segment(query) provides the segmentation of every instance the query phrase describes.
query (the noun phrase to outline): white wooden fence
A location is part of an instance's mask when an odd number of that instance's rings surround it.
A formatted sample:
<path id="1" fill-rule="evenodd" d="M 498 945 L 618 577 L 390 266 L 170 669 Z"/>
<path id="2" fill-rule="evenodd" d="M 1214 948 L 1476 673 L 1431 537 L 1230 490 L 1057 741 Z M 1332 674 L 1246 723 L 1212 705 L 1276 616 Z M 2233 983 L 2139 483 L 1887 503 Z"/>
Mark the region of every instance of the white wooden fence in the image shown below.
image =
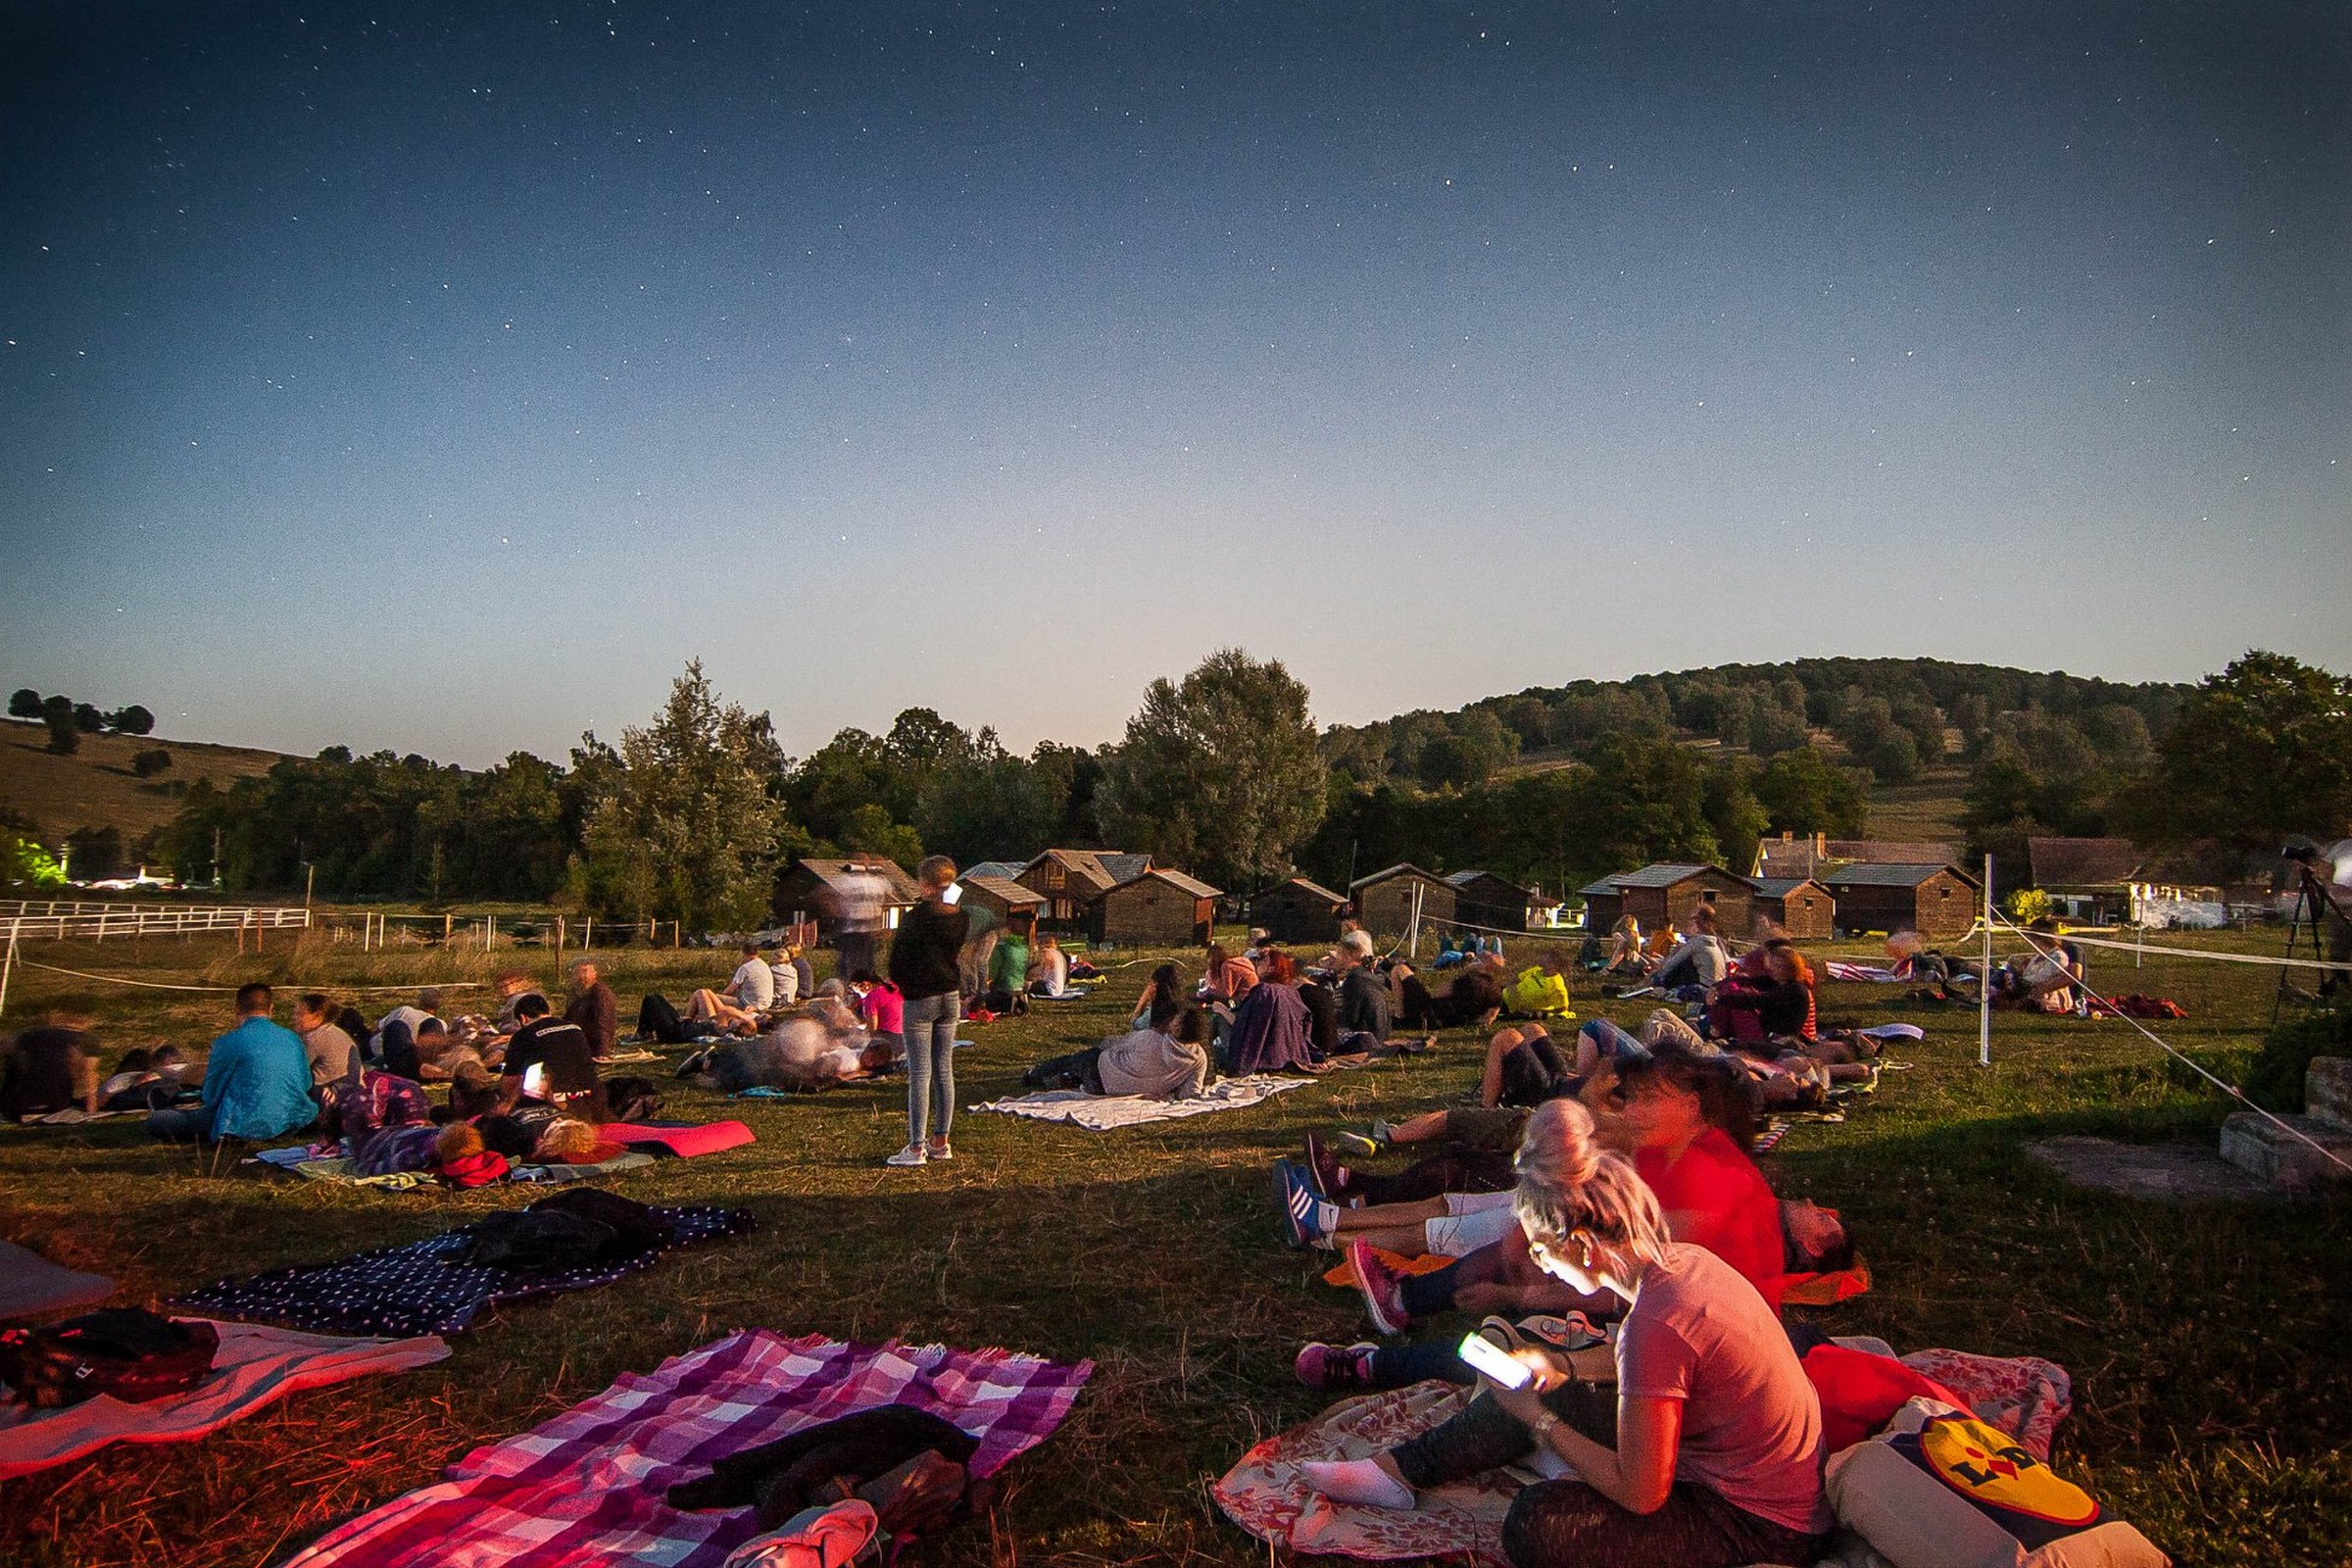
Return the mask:
<path id="1" fill-rule="evenodd" d="M 0 901 L 0 933 L 9 941 L 69 940 L 104 942 L 114 938 L 209 933 L 236 933 L 308 928 L 312 922 L 311 910 L 300 906 L 214 906 L 53 901 Z"/>

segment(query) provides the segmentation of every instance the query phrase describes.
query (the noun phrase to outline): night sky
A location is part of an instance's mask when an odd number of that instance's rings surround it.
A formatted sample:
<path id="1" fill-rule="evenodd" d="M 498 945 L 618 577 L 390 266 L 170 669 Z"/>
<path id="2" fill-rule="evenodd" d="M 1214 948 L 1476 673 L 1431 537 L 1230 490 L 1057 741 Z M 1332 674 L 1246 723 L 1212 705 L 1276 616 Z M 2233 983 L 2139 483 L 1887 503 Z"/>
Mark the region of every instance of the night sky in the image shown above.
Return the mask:
<path id="1" fill-rule="evenodd" d="M 1814 654 L 1935 655 L 2130 678 L 2194 678 L 2255 644 L 2352 670 L 2352 8 L 2335 5 L 1155 5 L 56 4 L 0 9 L 1 682 L 156 710 L 163 734 L 309 750 L 339 741 L 476 763 L 643 720 L 690 656 L 800 752 L 918 704 L 1027 744 L 1113 739 L 1147 683 L 1229 643 L 1286 660 L 1333 722 L 1575 679 Z"/>

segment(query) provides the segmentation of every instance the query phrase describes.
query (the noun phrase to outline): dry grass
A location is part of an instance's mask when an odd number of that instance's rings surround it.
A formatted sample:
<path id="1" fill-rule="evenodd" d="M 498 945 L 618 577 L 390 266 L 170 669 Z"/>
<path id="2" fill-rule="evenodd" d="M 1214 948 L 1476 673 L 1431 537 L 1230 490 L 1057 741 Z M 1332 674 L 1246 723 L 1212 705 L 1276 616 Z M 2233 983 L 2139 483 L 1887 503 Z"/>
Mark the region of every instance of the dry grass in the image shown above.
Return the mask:
<path id="1" fill-rule="evenodd" d="M 75 828 L 114 826 L 122 830 L 126 850 L 148 832 L 172 820 L 181 803 L 164 787 L 172 780 L 191 784 L 206 776 L 222 789 L 238 778 L 262 774 L 284 758 L 280 754 L 235 747 L 116 735 L 82 735 L 79 750 L 71 758 L 48 754 L 46 727 L 24 721 L 0 722 L 0 802 L 25 813 L 35 822 L 44 841 L 53 843 Z M 154 780 L 140 780 L 131 768 L 133 755 L 160 746 L 173 754 L 173 767 Z"/>
<path id="2" fill-rule="evenodd" d="M 924 1550 L 939 1563 L 1264 1562 L 1266 1551 L 1217 1515 L 1204 1489 L 1251 1442 L 1319 1406 L 1288 1371 L 1299 1342 L 1363 1332 L 1353 1301 L 1316 1280 L 1323 1262 L 1279 1247 L 1264 1198 L 1263 1166 L 1311 1127 L 1428 1105 L 1464 1088 L 1476 1066 L 1466 1041 L 1419 1062 L 1343 1073 L 1255 1108 L 1108 1135 L 982 1115 L 958 1120 L 955 1165 L 902 1173 L 877 1164 L 904 1137 L 897 1085 L 766 1104 L 677 1095 L 680 1113 L 742 1115 L 760 1135 L 756 1147 L 636 1173 L 620 1190 L 645 1200 L 743 1202 L 764 1221 L 758 1235 L 683 1253 L 620 1286 L 510 1308 L 460 1340 L 442 1366 L 300 1396 L 196 1446 L 118 1450 L 0 1488 L 0 1559 L 31 1565 L 266 1564 L 353 1512 L 430 1480 L 455 1456 L 737 1326 L 1016 1348 L 1099 1364 L 1066 1429 L 1011 1471 L 991 1518 Z M 1994 1068 L 1975 1067 L 1974 1014 L 1923 1013 L 1931 1039 L 1845 1126 L 1801 1126 L 1767 1161 L 1777 1187 L 1841 1206 L 1860 1228 L 1879 1288 L 1829 1316 L 1838 1331 L 2058 1360 L 2076 1375 L 2077 1411 L 2061 1429 L 2059 1461 L 2187 1563 L 2340 1565 L 2352 1549 L 2345 1506 L 2352 1398 L 2341 1309 L 2352 1283 L 2352 1208 L 2344 1203 L 2168 1207 L 2075 1192 L 2018 1152 L 2023 1140 L 2056 1131 L 2210 1139 L 2225 1107 L 2180 1083 L 2125 1025 L 2003 1019 Z M 283 1181 L 144 1142 L 134 1125 L 77 1132 L 0 1130 L 0 1232 L 122 1280 L 128 1299 L 155 1299 L 220 1276 L 419 1237 L 529 1194 L 383 1199 Z M 1119 973 L 1107 998 L 976 1029 L 958 1066 L 963 1103 L 1008 1090 L 1028 1060 L 1108 1031 L 1140 983 L 1139 969 Z M 2176 1036 L 2219 1062 L 2241 1060 L 2270 1005 L 2266 971 L 2156 959 L 2128 986 L 2176 995 L 2195 1015 Z M 220 1025 L 224 998 L 101 993 L 110 1046 L 161 1036 L 198 1044 Z M 431 960 L 309 944 L 267 961 L 289 979 L 376 984 L 432 979 Z M 213 946 L 73 949 L 72 966 L 212 984 L 246 972 Z M 621 994 L 724 974 L 725 954 L 610 955 Z M 65 987 L 20 970 L 7 1014 L 14 1027 Z M 1884 992 L 1833 986 L 1827 1011 L 1887 1010 Z"/>

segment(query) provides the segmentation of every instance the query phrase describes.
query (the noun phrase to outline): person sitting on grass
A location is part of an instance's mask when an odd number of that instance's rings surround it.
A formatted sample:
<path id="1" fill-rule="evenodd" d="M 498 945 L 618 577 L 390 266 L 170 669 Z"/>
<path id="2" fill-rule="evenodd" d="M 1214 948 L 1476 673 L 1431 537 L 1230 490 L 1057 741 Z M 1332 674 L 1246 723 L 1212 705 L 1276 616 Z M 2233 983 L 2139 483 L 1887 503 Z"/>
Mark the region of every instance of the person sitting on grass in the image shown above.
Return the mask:
<path id="1" fill-rule="evenodd" d="M 1775 938 L 1762 945 L 1759 977 L 1734 972 L 1717 987 L 1706 1004 L 1707 1035 L 1738 1044 L 1755 1044 L 1770 1038 L 1813 1039 L 1817 1026 L 1818 1007 L 1811 967 L 1787 938 Z"/>
<path id="2" fill-rule="evenodd" d="M 92 1016 L 76 1005 L 52 1008 L 44 1025 L 23 1031 L 6 1050 L 4 1062 L 0 1062 L 0 1116 L 18 1122 L 70 1108 L 95 1114 L 101 1103 L 97 1040 L 91 1032 Z"/>
<path id="3" fill-rule="evenodd" d="M 1644 975 L 1648 968 L 1641 927 L 1635 916 L 1627 912 L 1619 916 L 1612 926 L 1607 950 L 1599 970 L 1602 975 Z"/>
<path id="4" fill-rule="evenodd" d="M 296 1002 L 293 1026 L 303 1038 L 312 1072 L 314 1092 L 326 1100 L 359 1084 L 362 1067 L 359 1050 L 354 1040 L 334 1020 L 339 1011 L 325 994 L 314 991 L 303 994 Z"/>
<path id="5" fill-rule="evenodd" d="M 1129 1031 L 1141 1029 L 1164 1030 L 1190 1004 L 1191 992 L 1178 966 L 1173 962 L 1163 962 L 1153 969 L 1130 1013 Z"/>
<path id="6" fill-rule="evenodd" d="M 563 1017 L 580 1028 L 588 1040 L 593 1056 L 600 1060 L 615 1054 L 617 1047 L 617 1001 L 609 984 L 602 980 L 599 966 L 592 958 L 576 958 L 570 966 L 570 987 Z"/>
<path id="7" fill-rule="evenodd" d="M 1645 983 L 1658 991 L 1670 991 L 1687 984 L 1710 990 L 1720 983 L 1729 970 L 1731 958 L 1721 940 L 1717 913 L 1712 906 L 1702 905 L 1691 914 L 1690 933 L 1650 970 Z"/>
<path id="8" fill-rule="evenodd" d="M 1445 995 L 1434 996 L 1406 962 L 1395 962 L 1389 970 L 1395 1020 L 1409 1028 L 1435 1031 L 1458 1027 L 1488 1028 L 1494 1023 L 1503 1007 L 1502 961 L 1498 956 L 1483 955 L 1462 966 Z"/>
<path id="9" fill-rule="evenodd" d="M 856 996 L 855 1013 L 868 1038 L 865 1045 L 881 1049 L 885 1065 L 901 1060 L 906 1053 L 904 1026 L 904 997 L 895 984 L 867 970 L 852 976 L 849 990 Z"/>
<path id="10" fill-rule="evenodd" d="M 1316 1071 L 1322 1065 L 1314 1051 L 1310 1033 L 1311 1017 L 1296 986 L 1297 975 L 1291 958 L 1277 952 L 1266 955 L 1257 982 L 1247 989 L 1234 1012 L 1226 1054 L 1230 1071 L 1238 1075 L 1286 1070 Z"/>
<path id="11" fill-rule="evenodd" d="M 375 1031 L 368 1041 L 368 1054 L 374 1060 L 385 1061 L 391 1046 L 391 1033 L 396 1025 L 407 1041 L 413 1042 L 419 1036 L 423 1023 L 441 1021 L 442 998 L 438 988 L 426 988 L 418 991 L 416 1003 L 392 1008 L 376 1021 Z"/>
<path id="12" fill-rule="evenodd" d="M 1534 964 L 1521 971 L 1504 991 L 1504 1008 L 1515 1016 L 1575 1018 L 1564 961 L 1558 948 L 1547 948 Z"/>
<path id="13" fill-rule="evenodd" d="M 237 1026 L 214 1040 L 207 1057 L 199 1105 L 152 1110 L 147 1123 L 151 1136 L 174 1141 L 237 1139 L 261 1143 L 309 1127 L 318 1119 L 318 1107 L 313 1097 L 310 1057 L 299 1036 L 272 1021 L 273 992 L 268 984 L 254 981 L 236 992 Z"/>
<path id="14" fill-rule="evenodd" d="M 1037 952 L 1029 967 L 1027 992 L 1034 997 L 1057 1001 L 1067 995 L 1070 960 L 1054 936 L 1047 935 L 1041 939 Z"/>
<path id="15" fill-rule="evenodd" d="M 1028 934 L 1022 927 L 1008 923 L 999 937 L 987 960 L 986 985 L 980 1004 L 990 1012 L 1002 1015 L 1026 1012 L 1026 991 L 1031 965 L 1031 947 Z"/>
<path id="16" fill-rule="evenodd" d="M 1094 1096 L 1132 1096 L 1170 1101 L 1200 1098 L 1212 1074 L 1206 1046 L 1207 1026 L 1205 1008 L 1188 1004 L 1160 1027 L 1145 1026 L 1099 1045 L 1040 1062 L 1024 1073 L 1024 1087 L 1052 1091 L 1077 1090 Z"/>
<path id="17" fill-rule="evenodd" d="M 609 1118 L 601 1083 L 586 1035 L 576 1024 L 554 1017 L 546 997 L 534 991 L 517 1000 L 515 1010 L 519 1023 L 505 1055 L 500 1081 L 502 1108 L 511 1111 L 525 1103 L 557 1109 L 565 1115 L 599 1123 Z"/>
<path id="18" fill-rule="evenodd" d="M 1396 1510 L 1414 1507 L 1415 1493 L 1524 1460 L 1540 1448 L 1564 1465 L 1568 1478 L 1532 1485 L 1516 1494 L 1502 1528 L 1502 1551 L 1514 1568 L 1643 1568 L 1663 1562 L 1692 1568 L 1815 1561 L 1831 1522 L 1822 1487 L 1822 1416 L 1819 1400 L 1770 1304 L 1732 1268 L 1705 1249 L 1673 1241 L 1657 1199 L 1629 1163 L 1595 1145 L 1589 1113 L 1572 1102 L 1551 1102 L 1539 1111 L 1520 1153 L 1511 1214 L 1537 1266 L 1578 1295 L 1615 1297 L 1624 1312 L 1614 1349 L 1615 1386 L 1584 1379 L 1539 1351 L 1516 1352 L 1536 1376 L 1516 1392 L 1489 1382 L 1457 1416 L 1373 1458 L 1301 1463 L 1306 1484 L 1336 1501 Z"/>
<path id="19" fill-rule="evenodd" d="M 101 1110 L 148 1110 L 173 1102 L 178 1094 L 179 1076 L 186 1064 L 177 1047 L 160 1043 L 152 1048 L 134 1048 L 124 1053 L 110 1075 L 98 1086 Z"/>

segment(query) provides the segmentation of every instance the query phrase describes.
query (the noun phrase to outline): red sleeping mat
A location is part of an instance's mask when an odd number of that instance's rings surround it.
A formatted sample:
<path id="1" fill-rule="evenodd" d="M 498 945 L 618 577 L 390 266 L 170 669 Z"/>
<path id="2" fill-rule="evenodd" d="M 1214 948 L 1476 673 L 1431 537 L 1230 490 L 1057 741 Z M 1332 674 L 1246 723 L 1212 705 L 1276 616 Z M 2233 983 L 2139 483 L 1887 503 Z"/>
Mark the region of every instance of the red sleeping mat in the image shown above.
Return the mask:
<path id="1" fill-rule="evenodd" d="M 744 1123 L 735 1120 L 724 1120 L 705 1124 L 672 1126 L 609 1123 L 598 1130 L 603 1138 L 634 1150 L 679 1157 L 694 1157 L 754 1143 L 756 1134 Z"/>

